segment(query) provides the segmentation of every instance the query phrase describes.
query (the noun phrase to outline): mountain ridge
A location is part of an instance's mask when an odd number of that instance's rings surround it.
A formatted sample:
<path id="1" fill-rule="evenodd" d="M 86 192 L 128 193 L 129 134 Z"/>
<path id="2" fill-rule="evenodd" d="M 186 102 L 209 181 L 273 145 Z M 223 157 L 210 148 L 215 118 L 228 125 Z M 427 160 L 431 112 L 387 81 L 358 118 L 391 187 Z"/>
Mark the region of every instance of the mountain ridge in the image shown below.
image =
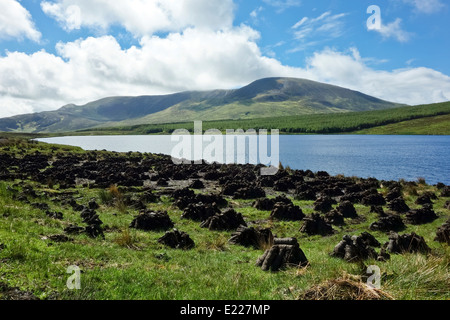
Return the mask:
<path id="1" fill-rule="evenodd" d="M 122 96 L 107 97 L 82 105 L 68 104 L 57 110 L 16 116 L 0 119 L 0 131 L 37 133 L 42 132 L 57 132 L 72 131 L 97 127 L 173 122 L 177 120 L 183 121 L 233 119 L 249 119 L 269 117 L 323 113 L 335 113 L 387 109 L 397 107 L 402 105 L 375 98 L 360 92 L 336 86 L 304 79 L 275 77 L 256 80 L 248 85 L 237 89 L 224 90 L 220 89 L 207 91 L 187 91 L 164 95 Z"/>

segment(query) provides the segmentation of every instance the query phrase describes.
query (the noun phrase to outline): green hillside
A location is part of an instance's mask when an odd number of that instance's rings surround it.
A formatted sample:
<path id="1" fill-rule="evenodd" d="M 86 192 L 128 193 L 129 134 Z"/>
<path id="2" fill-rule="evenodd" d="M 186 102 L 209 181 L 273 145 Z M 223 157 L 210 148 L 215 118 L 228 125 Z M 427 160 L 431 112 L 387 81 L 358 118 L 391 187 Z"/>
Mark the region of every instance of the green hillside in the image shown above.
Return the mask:
<path id="1" fill-rule="evenodd" d="M 92 102 L 83 106 L 71 105 L 64 106 L 58 110 L 18 116 L 0 119 L 0 131 L 11 132 L 29 132 L 40 133 L 65 132 L 97 127 L 127 126 L 154 123 L 165 123 L 200 120 L 247 119 L 299 116 L 311 114 L 336 113 L 343 113 L 394 108 L 401 105 L 374 98 L 359 92 L 335 86 L 302 79 L 288 78 L 269 78 L 256 81 L 242 88 L 233 90 L 218 90 L 199 92 L 183 92 L 169 95 L 130 97 L 111 97 Z"/>
<path id="2" fill-rule="evenodd" d="M 443 115 L 432 117 L 428 117 L 400 122 L 392 124 L 362 130 L 354 132 L 357 134 L 390 135 L 393 134 L 407 135 L 411 134 L 426 135 L 450 135 L 450 114 L 445 114 L 447 115 Z"/>
<path id="3" fill-rule="evenodd" d="M 281 133 L 300 134 L 323 134 L 346 133 L 377 134 L 450 134 L 450 102 L 435 104 L 403 107 L 386 110 L 332 114 L 317 114 L 300 116 L 278 117 L 254 119 L 210 121 L 203 122 L 203 129 L 206 130 L 214 128 L 223 131 L 227 129 L 279 129 Z M 193 131 L 194 122 L 184 122 L 180 123 L 154 124 L 91 129 L 78 132 L 85 134 L 145 134 L 170 133 L 181 128 Z"/>

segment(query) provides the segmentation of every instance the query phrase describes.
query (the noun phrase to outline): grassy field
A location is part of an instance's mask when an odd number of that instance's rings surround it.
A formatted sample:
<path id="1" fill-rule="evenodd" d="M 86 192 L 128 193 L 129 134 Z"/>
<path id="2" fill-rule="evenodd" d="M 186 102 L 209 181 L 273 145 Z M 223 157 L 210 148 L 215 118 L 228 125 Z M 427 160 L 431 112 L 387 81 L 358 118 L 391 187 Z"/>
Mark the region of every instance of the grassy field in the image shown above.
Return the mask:
<path id="1" fill-rule="evenodd" d="M 337 233 L 327 237 L 305 235 L 299 232 L 302 222 L 267 221 L 264 226 L 271 227 L 274 234 L 279 237 L 297 237 L 311 265 L 305 268 L 289 268 L 278 273 L 266 272 L 255 266 L 256 260 L 264 251 L 228 244 L 231 232 L 215 232 L 200 228 L 199 223 L 181 218 L 182 211 L 173 206 L 170 198 L 162 196 L 161 201 L 146 205 L 153 210 L 167 210 L 177 229 L 187 232 L 196 243 L 196 247 L 189 251 L 170 249 L 156 242 L 165 232 L 143 232 L 127 227 L 138 212 L 111 200 L 116 191 L 79 186 L 68 190 L 61 190 L 58 185 L 51 186 L 29 181 L 0 181 L 0 282 L 31 292 L 41 299 L 205 299 L 213 300 L 232 299 L 251 299 L 286 300 L 299 299 L 306 290 L 325 281 L 350 275 L 360 280 L 369 265 L 378 265 L 382 272 L 382 290 L 396 299 L 450 299 L 449 276 L 450 251 L 449 246 L 433 241 L 437 227 L 449 218 L 449 211 L 443 208 L 445 198 L 435 201 L 434 208 L 440 219 L 428 224 L 419 226 L 408 225 L 405 233 L 415 232 L 424 237 L 433 252 L 428 255 L 417 254 L 393 255 L 387 263 L 368 260 L 363 263 L 348 263 L 328 255 L 345 234 L 361 234 L 378 217 L 365 206 L 356 205 L 357 212 L 362 217 L 358 220 L 346 220 L 346 225 L 340 228 L 334 227 Z M 49 235 L 61 234 L 64 227 L 70 224 L 81 224 L 81 217 L 71 209 L 52 200 L 66 192 L 73 192 L 79 204 L 87 204 L 93 198 L 101 205 L 97 212 L 106 226 L 105 239 L 93 239 L 84 235 L 70 236 L 74 241 L 59 243 L 48 239 Z M 85 152 L 78 148 L 21 142 L 7 147 L 0 147 L 0 155 L 15 151 L 23 155 L 37 152 L 65 155 Z M 43 211 L 21 201 L 13 199 L 13 189 L 22 190 L 25 185 L 31 185 L 37 194 L 36 201 L 47 203 L 52 211 L 60 211 L 65 216 L 63 220 L 50 219 Z M 243 215 L 246 221 L 254 221 L 268 218 L 270 212 L 253 209 L 250 201 L 228 199 L 235 209 Z M 418 183 L 418 187 L 403 190 L 405 199 L 411 208 L 419 207 L 413 203 L 418 194 L 428 191 L 439 193 L 436 187 Z M 81 268 L 81 290 L 67 290 L 66 283 L 69 276 L 65 270 L 73 264 Z M 313 213 L 313 201 L 293 201 L 300 206 L 305 214 Z M 380 232 L 370 232 L 382 243 L 388 240 L 387 234 Z M 386 193 L 386 189 L 380 189 L 380 193 Z"/>
<path id="2" fill-rule="evenodd" d="M 203 130 L 218 129 L 224 132 L 227 129 L 257 129 L 279 129 L 281 133 L 288 134 L 337 134 L 341 133 L 372 134 L 450 134 L 450 123 L 449 119 L 450 109 L 450 102 L 427 105 L 404 107 L 385 110 L 360 112 L 352 112 L 333 114 L 320 114 L 297 116 L 289 116 L 253 119 L 238 120 L 203 121 Z M 182 122 L 178 123 L 156 124 L 92 129 L 79 131 L 74 134 L 171 134 L 174 130 L 182 128 L 193 132 L 193 122 Z"/>
<path id="3" fill-rule="evenodd" d="M 353 132 L 355 134 L 395 135 L 409 135 L 413 134 L 420 135 L 450 135 L 450 114 L 432 117 L 428 117 L 412 120 L 399 122 L 394 124 L 391 124 Z"/>

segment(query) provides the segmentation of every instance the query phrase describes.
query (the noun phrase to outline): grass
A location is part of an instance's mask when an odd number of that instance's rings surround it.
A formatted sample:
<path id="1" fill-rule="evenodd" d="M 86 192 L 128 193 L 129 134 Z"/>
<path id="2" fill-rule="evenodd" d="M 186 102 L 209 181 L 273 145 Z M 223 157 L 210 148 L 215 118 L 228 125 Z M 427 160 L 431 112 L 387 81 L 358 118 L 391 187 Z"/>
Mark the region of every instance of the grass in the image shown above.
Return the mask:
<path id="1" fill-rule="evenodd" d="M 449 218 L 449 211 L 443 208 L 445 198 L 435 201 L 435 210 L 440 218 L 429 224 L 418 226 L 408 225 L 405 233 L 415 232 L 423 236 L 433 252 L 429 255 L 416 254 L 394 255 L 388 262 L 365 261 L 365 265 L 346 262 L 328 255 L 345 234 L 361 234 L 377 218 L 366 206 L 356 205 L 357 212 L 363 218 L 357 222 L 346 219 L 346 225 L 335 228 L 336 234 L 327 237 L 309 236 L 298 232 L 302 222 L 267 221 L 261 226 L 271 227 L 276 236 L 297 238 L 310 263 L 308 267 L 300 269 L 290 268 L 277 273 L 265 272 L 255 266 L 256 260 L 264 251 L 228 244 L 232 232 L 218 232 L 200 228 L 199 223 L 180 218 L 182 213 L 166 197 L 156 203 L 150 203 L 146 206 L 152 210 L 167 210 L 176 228 L 189 234 L 196 244 L 195 248 L 188 251 L 171 249 L 156 242 L 165 232 L 145 232 L 127 228 L 138 211 L 131 208 L 118 212 L 113 200 L 122 194 L 116 186 L 103 190 L 79 186 L 68 190 L 76 193 L 77 202 L 86 205 L 92 198 L 102 205 L 97 211 L 105 226 L 105 239 L 92 239 L 84 235 L 71 235 L 72 241 L 63 243 L 47 240 L 45 236 L 62 233 L 63 228 L 69 224 L 81 224 L 81 217 L 68 206 L 62 205 L 43 193 L 50 190 L 48 186 L 29 181 L 0 181 L 0 243 L 5 246 L 0 251 L 0 282 L 32 292 L 41 299 L 85 299 L 224 300 L 289 300 L 298 299 L 312 288 L 342 281 L 344 275 L 359 278 L 364 276 L 366 265 L 378 265 L 382 272 L 382 291 L 391 298 L 399 299 L 429 300 L 430 299 L 450 299 L 449 280 L 450 250 L 448 246 L 433 241 L 437 227 Z M 13 199 L 14 189 L 21 191 L 24 185 L 32 185 L 38 196 L 38 201 L 47 203 L 53 211 L 63 211 L 64 220 L 54 220 L 47 217 L 44 211 L 37 209 L 26 203 Z M 253 208 L 250 201 L 228 199 L 247 221 L 264 220 L 271 213 Z M 25 143 L 16 150 L 25 150 L 68 154 L 82 150 L 33 143 L 29 145 Z M 72 291 L 66 288 L 67 268 L 74 264 L 81 268 L 81 290 Z M 416 208 L 414 201 L 416 197 L 426 191 L 438 192 L 436 188 L 425 183 L 414 186 L 414 195 L 410 189 L 404 189 L 406 202 L 412 208 Z M 293 201 L 307 214 L 313 213 L 313 201 Z M 388 240 L 386 233 L 370 232 L 382 243 Z M 49 194 L 59 195 L 63 192 L 56 184 Z M 361 281 L 356 281 L 356 285 L 361 285 Z"/>
<path id="2" fill-rule="evenodd" d="M 420 135 L 450 135 L 450 115 L 440 115 L 442 116 L 428 117 L 418 119 L 406 121 L 402 121 L 397 123 L 358 131 L 354 132 L 356 134 L 363 134 L 386 135 L 409 135 L 413 134 Z"/>
<path id="3" fill-rule="evenodd" d="M 137 248 L 136 243 L 137 245 L 138 239 L 136 233 L 128 228 L 123 229 L 120 233 L 114 240 L 115 243 L 122 247 L 128 248 L 130 249 Z"/>

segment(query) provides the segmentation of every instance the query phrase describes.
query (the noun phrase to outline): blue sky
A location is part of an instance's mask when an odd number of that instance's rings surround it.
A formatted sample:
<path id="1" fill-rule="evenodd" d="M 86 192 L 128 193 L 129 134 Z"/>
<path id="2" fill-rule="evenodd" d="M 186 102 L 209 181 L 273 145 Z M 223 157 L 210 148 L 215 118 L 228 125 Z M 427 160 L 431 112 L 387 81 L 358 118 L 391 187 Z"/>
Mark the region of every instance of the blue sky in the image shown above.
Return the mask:
<path id="1" fill-rule="evenodd" d="M 290 1 L 276 1 L 238 0 L 237 21 L 247 23 L 261 32 L 262 36 L 260 43 L 261 48 L 265 49 L 267 54 L 270 50 L 274 52 L 280 61 L 289 65 L 303 67 L 305 59 L 318 50 L 328 46 L 343 52 L 352 47 L 357 47 L 362 57 L 372 58 L 378 69 L 389 70 L 411 66 L 422 66 L 432 68 L 450 75 L 450 17 L 449 6 L 437 7 L 436 11 L 419 11 L 415 6 L 408 2 L 387 0 L 311 1 L 291 1 L 292 6 L 284 8 L 275 6 L 268 3 L 286 3 Z M 411 35 L 404 41 L 399 41 L 395 36 L 385 37 L 379 33 L 367 31 L 366 22 L 371 15 L 366 13 L 369 6 L 374 4 L 380 6 L 382 19 L 385 24 L 393 23 L 396 19 L 401 19 L 401 29 Z M 344 15 L 333 21 L 334 32 L 311 32 L 304 40 L 296 39 L 293 26 L 304 17 L 311 19 L 316 18 L 326 12 L 330 12 L 330 16 Z M 257 18 L 248 18 L 253 11 Z M 319 28 L 320 24 L 318 23 L 312 27 Z"/>
<path id="2" fill-rule="evenodd" d="M 339 85 L 392 101 L 410 104 L 430 103 L 450 100 L 450 4 L 443 0 L 343 0 L 323 1 L 301 0 L 24 0 L 0 0 L 0 116 L 56 109 L 68 103 L 81 104 L 107 96 L 122 95 L 162 94 L 186 90 L 203 90 L 239 87 L 259 78 L 274 76 L 289 76 L 303 78 Z M 381 28 L 369 31 L 367 7 L 374 5 L 380 8 Z"/>

